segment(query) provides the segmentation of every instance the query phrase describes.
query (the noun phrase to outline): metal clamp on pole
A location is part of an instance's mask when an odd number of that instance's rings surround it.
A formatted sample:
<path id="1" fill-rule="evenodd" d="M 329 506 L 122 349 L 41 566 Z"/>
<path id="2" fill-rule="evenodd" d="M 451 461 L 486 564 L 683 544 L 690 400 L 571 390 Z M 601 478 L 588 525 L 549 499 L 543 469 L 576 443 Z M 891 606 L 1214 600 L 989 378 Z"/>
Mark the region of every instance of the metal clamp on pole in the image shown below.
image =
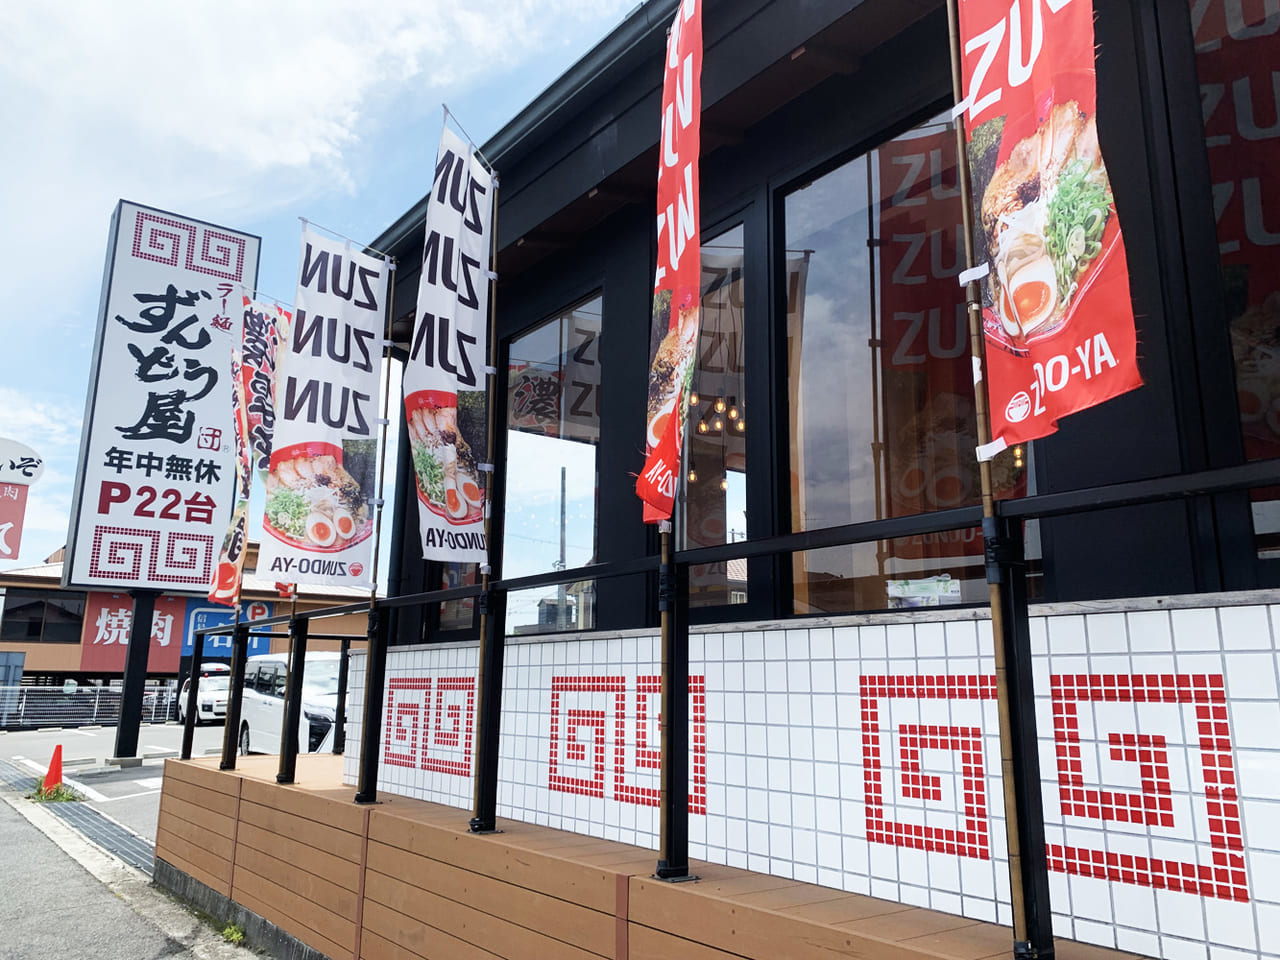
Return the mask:
<path id="1" fill-rule="evenodd" d="M 248 626 L 239 622 L 239 612 L 237 607 L 237 623 L 233 632 L 232 667 L 229 685 L 227 709 L 224 733 L 222 759 L 220 765 L 220 770 L 235 770 L 236 763 L 244 680 L 247 656 L 248 636 Z"/>
<path id="2" fill-rule="evenodd" d="M 289 621 L 290 646 L 289 667 L 286 683 L 286 703 L 280 737 L 280 752 L 279 765 L 276 781 L 281 784 L 289 784 L 295 782 L 297 755 L 300 749 L 299 732 L 302 720 L 302 693 L 308 635 L 308 621 L 306 617 L 295 617 Z"/>
<path id="3" fill-rule="evenodd" d="M 1016 540 L 1009 536 L 1006 522 L 995 516 L 983 518 L 984 558 L 987 584 L 1001 584 L 1011 569 L 1025 567 L 1020 538 Z"/>

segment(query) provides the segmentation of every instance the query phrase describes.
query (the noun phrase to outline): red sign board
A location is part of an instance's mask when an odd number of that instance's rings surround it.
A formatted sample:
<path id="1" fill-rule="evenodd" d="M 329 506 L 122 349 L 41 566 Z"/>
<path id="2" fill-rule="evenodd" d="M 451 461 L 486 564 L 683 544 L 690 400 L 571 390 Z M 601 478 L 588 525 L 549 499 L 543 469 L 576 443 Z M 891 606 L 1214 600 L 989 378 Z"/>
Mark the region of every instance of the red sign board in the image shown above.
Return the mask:
<path id="1" fill-rule="evenodd" d="M 133 615 L 133 598 L 124 593 L 90 592 L 87 598 L 82 639 L 81 670 L 99 672 L 123 672 Z M 152 622 L 151 645 L 148 658 L 148 672 L 176 673 L 179 667 L 185 620 L 186 600 L 179 597 L 162 596 L 156 599 Z"/>
<path id="2" fill-rule="evenodd" d="M 9 483 L 0 483 L 0 560 L 10 560 L 18 558 L 26 505 L 28 488 L 25 484 Z"/>
<path id="3" fill-rule="evenodd" d="M 990 398 L 993 440 L 1012 445 L 1056 432 L 1058 418 L 1097 404 L 1142 385 L 1136 362 L 1136 338 L 1124 243 L 1098 136 L 1092 5 L 1088 0 L 1035 0 L 1010 4 L 1007 0 L 967 0 L 959 6 L 964 88 L 963 111 L 973 182 L 978 264 L 990 269 L 983 282 L 987 389 Z"/>

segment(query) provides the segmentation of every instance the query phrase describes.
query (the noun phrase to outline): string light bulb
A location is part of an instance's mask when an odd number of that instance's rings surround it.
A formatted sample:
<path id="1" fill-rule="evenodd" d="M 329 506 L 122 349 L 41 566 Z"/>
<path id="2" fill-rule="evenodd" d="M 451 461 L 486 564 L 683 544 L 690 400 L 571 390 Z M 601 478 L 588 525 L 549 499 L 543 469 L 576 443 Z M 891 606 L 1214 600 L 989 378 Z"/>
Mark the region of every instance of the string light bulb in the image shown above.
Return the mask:
<path id="1" fill-rule="evenodd" d="M 699 393 L 694 389 L 690 394 L 688 402 L 691 407 L 699 405 L 700 400 Z"/>
<path id="2" fill-rule="evenodd" d="M 691 460 L 688 475 L 688 481 L 692 483 L 697 481 L 697 477 L 696 468 Z"/>
<path id="3" fill-rule="evenodd" d="M 718 432 L 723 429 L 723 420 L 718 416 L 712 421 L 712 429 Z"/>
<path id="4" fill-rule="evenodd" d="M 722 491 L 727 491 L 729 486 L 729 482 L 727 476 L 721 478 L 720 483 L 720 487 Z"/>
<path id="5" fill-rule="evenodd" d="M 724 398 L 720 396 L 717 396 L 714 404 L 714 408 L 717 413 L 723 413 L 726 408 L 726 403 Z"/>
<path id="6" fill-rule="evenodd" d="M 736 404 L 736 397 L 730 397 L 727 414 L 730 420 L 736 420 L 740 417 L 740 412 Z"/>
<path id="7" fill-rule="evenodd" d="M 745 432 L 745 420 L 741 419 L 737 419 L 735 423 L 735 427 L 738 432 Z"/>
<path id="8" fill-rule="evenodd" d="M 708 426 L 705 420 L 700 420 L 698 423 L 697 429 L 700 434 L 704 434 L 708 432 Z"/>
<path id="9" fill-rule="evenodd" d="M 1014 464 L 1015 468 L 1022 468 L 1024 464 L 1023 461 L 1023 449 L 1021 445 L 1016 445 L 1013 450 L 1014 456 Z"/>

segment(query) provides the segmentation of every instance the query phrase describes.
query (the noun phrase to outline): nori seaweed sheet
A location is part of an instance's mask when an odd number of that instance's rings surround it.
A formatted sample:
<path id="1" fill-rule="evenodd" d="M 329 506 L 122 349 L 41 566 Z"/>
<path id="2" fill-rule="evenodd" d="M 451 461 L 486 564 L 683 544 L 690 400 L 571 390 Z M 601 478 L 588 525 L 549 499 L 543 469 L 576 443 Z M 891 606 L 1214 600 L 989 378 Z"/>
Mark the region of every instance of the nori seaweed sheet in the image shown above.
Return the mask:
<path id="1" fill-rule="evenodd" d="M 970 170 L 971 192 L 975 209 L 974 214 L 973 235 L 975 263 L 979 264 L 990 261 L 990 253 L 979 213 L 983 196 L 995 172 L 1006 118 L 1000 115 L 975 127 L 968 145 Z M 993 305 L 989 302 L 990 283 L 982 285 L 987 306 Z"/>
<path id="2" fill-rule="evenodd" d="M 375 496 L 377 461 L 377 441 L 373 439 L 344 439 L 342 467 L 359 485 L 362 493 L 367 500 Z"/>
<path id="3" fill-rule="evenodd" d="M 487 450 L 487 442 L 486 438 L 487 426 L 486 392 L 481 390 L 458 392 L 458 429 L 463 439 L 471 448 L 479 460 L 483 460 Z"/>

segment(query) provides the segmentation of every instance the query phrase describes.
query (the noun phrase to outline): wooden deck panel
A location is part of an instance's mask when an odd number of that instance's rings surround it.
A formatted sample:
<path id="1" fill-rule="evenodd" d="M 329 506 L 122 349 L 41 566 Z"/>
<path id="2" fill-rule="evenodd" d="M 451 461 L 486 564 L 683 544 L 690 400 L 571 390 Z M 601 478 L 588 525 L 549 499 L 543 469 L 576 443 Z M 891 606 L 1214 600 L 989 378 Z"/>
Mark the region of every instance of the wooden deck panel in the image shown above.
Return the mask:
<path id="1" fill-rule="evenodd" d="M 391 955 L 394 960 L 497 960 L 506 959 L 451 936 L 415 918 L 404 915 L 370 900 L 365 907 L 365 927 L 362 939 L 362 960 L 384 960 L 388 956 L 377 949 L 379 944 L 391 944 L 397 952 Z"/>
<path id="2" fill-rule="evenodd" d="M 295 864 L 299 870 L 328 879 L 353 893 L 359 892 L 359 865 L 323 850 L 317 849 L 291 837 L 275 834 L 248 823 L 240 823 L 238 845 L 247 847 L 287 863 Z"/>
<path id="3" fill-rule="evenodd" d="M 680 938 L 664 932 L 637 925 L 630 925 L 628 960 L 741 960 L 740 956 Z M 785 951 L 778 953 L 779 958 L 788 956 Z"/>
<path id="4" fill-rule="evenodd" d="M 235 834 L 235 885 L 233 898 L 335 960 L 346 960 L 357 947 L 363 960 L 522 960 L 526 957 L 573 960 L 626 956 L 627 960 L 769 960 L 781 956 L 803 960 L 856 957 L 862 960 L 982 960 L 1010 955 L 1012 933 L 1005 927 L 721 865 L 693 863 L 698 883 L 669 884 L 651 879 L 655 852 L 519 822 L 499 821 L 501 833 L 479 837 L 468 832 L 465 811 L 389 795 L 373 808 L 353 804 L 353 790 L 340 786 L 341 768 L 338 758 L 299 757 L 297 785 L 275 785 L 275 758 L 249 758 L 236 772 L 219 773 L 210 762 L 174 763 L 174 804 L 168 804 L 168 776 L 157 845 L 158 855 L 217 889 L 217 858 L 192 846 L 190 823 L 173 810 L 192 816 L 202 789 L 230 798 L 242 795 Z M 1125 960 L 1130 955 L 1068 941 L 1058 941 L 1059 960 Z M 173 856 L 160 852 L 162 835 Z M 225 798 L 213 813 L 225 816 Z"/>
<path id="5" fill-rule="evenodd" d="M 234 837 L 237 825 L 235 813 L 229 816 L 201 806 L 198 801 L 189 801 L 175 796 L 171 797 L 165 796 L 162 800 L 164 811 L 176 819 L 181 820 L 214 836 L 231 842 Z"/>
<path id="6" fill-rule="evenodd" d="M 278 884 L 269 878 L 263 877 L 242 866 L 237 866 L 231 898 L 248 906 L 249 898 L 271 913 L 264 913 L 256 907 L 250 907 L 266 918 L 282 926 L 300 940 L 313 946 L 337 960 L 353 957 L 355 934 L 354 915 L 340 916 Z M 286 923 L 281 923 L 276 917 L 285 918 Z"/>
<path id="7" fill-rule="evenodd" d="M 366 882 L 366 925 L 369 925 L 369 913 L 372 903 L 387 908 L 404 917 L 421 916 L 434 928 L 462 941 L 504 958 L 544 958 L 548 960 L 597 960 L 598 956 L 548 934 L 529 929 L 502 917 L 439 896 L 380 873 L 369 871 Z"/>
<path id="8" fill-rule="evenodd" d="M 358 901 L 358 894 L 321 875 L 306 871 L 290 861 L 281 860 L 251 848 L 246 843 L 237 844 L 236 855 L 236 871 L 237 881 L 241 870 L 246 869 L 258 876 L 271 881 L 284 889 L 341 917 L 355 918 Z"/>
<path id="9" fill-rule="evenodd" d="M 187 761 L 166 759 L 164 769 L 164 778 L 167 783 L 171 777 L 176 781 L 188 783 L 214 793 L 220 793 L 238 797 L 240 788 L 238 776 L 219 770 L 219 759 L 214 757 Z"/>
<path id="10" fill-rule="evenodd" d="M 370 840 L 398 846 L 433 860 L 450 863 L 472 872 L 530 889 L 540 890 L 556 898 L 612 914 L 615 907 L 614 873 L 527 849 L 520 842 L 539 828 L 527 829 L 530 825 L 502 823 L 503 833 L 487 836 L 467 834 L 465 825 L 444 827 L 423 819 L 399 816 L 378 808 L 370 817 Z"/>
<path id="11" fill-rule="evenodd" d="M 160 813 L 157 829 L 157 842 L 162 831 L 167 835 L 184 840 L 199 847 L 203 851 L 229 864 L 233 856 L 235 843 L 231 833 L 224 834 L 182 814 L 191 811 L 175 810 L 174 802 L 168 802 Z M 235 823 L 232 819 L 230 828 L 234 829 Z"/>
<path id="12" fill-rule="evenodd" d="M 241 823 L 254 825 L 267 832 L 284 837 L 291 837 L 319 850 L 325 851 L 350 862 L 359 865 L 361 858 L 362 840 L 360 836 L 320 822 L 308 820 L 304 823 L 296 816 L 260 803 L 242 802 L 240 810 Z"/>
<path id="13" fill-rule="evenodd" d="M 185 872 L 224 896 L 230 896 L 231 863 L 209 854 L 200 847 L 174 835 L 167 835 L 164 844 L 160 844 L 160 834 L 158 830 L 156 857 Z"/>
<path id="14" fill-rule="evenodd" d="M 351 946 L 344 946 L 328 939 L 286 912 L 281 911 L 275 903 L 259 898 L 248 888 L 241 888 L 233 899 L 248 909 L 274 924 L 298 940 L 323 954 L 331 960 L 351 960 L 353 954 Z"/>
<path id="15" fill-rule="evenodd" d="M 238 801 L 237 795 L 215 792 L 192 782 L 176 779 L 170 781 L 166 778 L 164 786 L 164 800 L 179 799 L 196 804 L 202 808 L 230 818 L 235 818 Z"/>
<path id="16" fill-rule="evenodd" d="M 430 893 L 505 919 L 531 930 L 553 930 L 554 937 L 601 956 L 612 956 L 615 939 L 615 919 L 612 913 L 604 913 L 445 863 L 428 859 L 381 843 L 370 842 L 367 868 Z M 406 905 L 412 911 L 411 900 L 403 906 L 383 900 L 383 904 L 405 912 Z"/>

